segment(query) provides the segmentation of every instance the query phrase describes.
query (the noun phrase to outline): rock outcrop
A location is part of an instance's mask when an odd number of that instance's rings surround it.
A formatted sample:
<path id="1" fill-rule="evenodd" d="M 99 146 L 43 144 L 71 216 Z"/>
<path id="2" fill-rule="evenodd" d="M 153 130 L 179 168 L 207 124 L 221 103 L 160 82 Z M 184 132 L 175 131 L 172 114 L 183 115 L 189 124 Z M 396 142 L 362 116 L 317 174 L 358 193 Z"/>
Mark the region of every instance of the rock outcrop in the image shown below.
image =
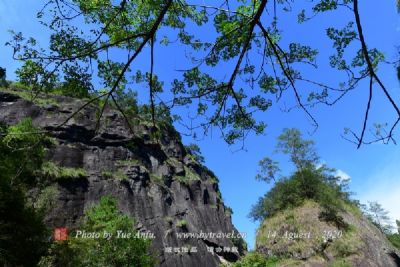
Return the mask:
<path id="1" fill-rule="evenodd" d="M 346 229 L 338 229 L 334 224 L 328 223 L 319 217 L 322 209 L 316 202 L 305 202 L 303 206 L 281 212 L 274 216 L 265 220 L 258 230 L 257 235 L 256 250 L 260 253 L 271 256 L 277 256 L 283 260 L 276 266 L 296 266 L 311 267 L 334 266 L 351 267 L 349 266 L 364 267 L 396 267 L 400 266 L 400 258 L 399 253 L 389 242 L 382 232 L 367 219 L 356 206 L 345 205 L 345 211 L 339 213 L 347 225 Z"/>
<path id="2" fill-rule="evenodd" d="M 96 125 L 99 109 L 94 105 L 88 105 L 77 113 L 63 125 L 67 118 L 81 107 L 86 101 L 62 96 L 47 96 L 33 102 L 23 96 L 26 92 L 13 92 L 1 91 L 0 96 L 0 121 L 12 125 L 26 117 L 32 118 L 34 125 L 48 132 L 54 139 L 55 144 L 48 152 L 47 159 L 60 166 L 84 169 L 86 176 L 80 178 L 62 179 L 55 182 L 58 192 L 54 207 L 46 218 L 46 223 L 51 227 L 65 227 L 73 228 L 77 226 L 85 210 L 98 202 L 103 195 L 113 195 L 118 201 L 121 211 L 135 218 L 139 230 L 149 231 L 154 234 L 153 249 L 157 256 L 160 266 L 182 267 L 189 266 L 210 267 L 217 266 L 222 261 L 235 261 L 239 256 L 239 252 L 223 251 L 212 254 L 207 251 L 207 247 L 235 247 L 233 239 L 210 237 L 183 239 L 177 237 L 176 233 L 186 232 L 191 233 L 228 233 L 237 232 L 232 224 L 230 214 L 223 202 L 218 187 L 218 181 L 211 171 L 194 160 L 181 143 L 179 134 L 170 126 L 163 127 L 156 139 L 152 131 L 152 126 L 143 121 L 133 125 L 131 130 L 120 112 L 111 108 L 106 108 L 100 122 L 100 127 L 96 132 Z M 165 251 L 171 247 L 186 248 L 181 251 Z"/>

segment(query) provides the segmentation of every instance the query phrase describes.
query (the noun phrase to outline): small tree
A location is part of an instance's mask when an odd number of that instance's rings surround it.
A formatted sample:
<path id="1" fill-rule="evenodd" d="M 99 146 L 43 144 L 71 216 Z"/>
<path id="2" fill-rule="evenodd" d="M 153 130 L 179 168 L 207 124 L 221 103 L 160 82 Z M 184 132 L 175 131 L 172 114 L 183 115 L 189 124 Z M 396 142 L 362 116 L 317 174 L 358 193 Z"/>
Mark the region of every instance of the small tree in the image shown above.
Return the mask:
<path id="1" fill-rule="evenodd" d="M 388 215 L 389 212 L 382 207 L 382 205 L 377 202 L 369 202 L 367 207 L 366 214 L 369 219 L 384 233 L 388 234 L 391 233 L 392 227 L 390 224 L 390 218 Z"/>
<path id="2" fill-rule="evenodd" d="M 256 180 L 264 181 L 268 183 L 272 181 L 275 182 L 277 181 L 276 177 L 280 170 L 279 166 L 277 162 L 268 157 L 263 158 L 265 159 L 260 160 L 258 164 L 260 168 L 256 176 Z"/>
<path id="3" fill-rule="evenodd" d="M 186 146 L 185 147 L 185 148 L 190 155 L 198 162 L 204 164 L 205 160 L 201 153 L 200 148 L 197 144 L 193 144 L 193 143 Z"/>
<path id="4" fill-rule="evenodd" d="M 67 243 L 55 243 L 50 250 L 50 255 L 42 258 L 40 266 L 79 266 L 77 267 L 116 266 L 149 267 L 155 265 L 155 261 L 149 252 L 150 240 L 134 237 L 138 233 L 134 228 L 134 221 L 127 216 L 122 214 L 118 209 L 116 200 L 112 197 L 106 196 L 101 199 L 99 204 L 88 210 L 85 214 L 84 221 L 78 229 L 81 231 L 100 233 L 102 235 L 98 238 L 82 238 L 76 237 L 76 233 L 71 234 Z M 117 238 L 117 231 L 131 234 L 131 238 Z M 112 235 L 109 239 L 103 237 L 104 231 Z"/>
<path id="5" fill-rule="evenodd" d="M 89 97 L 89 93 L 94 90 L 93 86 L 91 82 L 91 74 L 88 73 L 88 68 L 84 68 L 76 64 L 72 64 L 68 65 L 65 65 L 63 69 L 64 75 L 64 81 L 61 86 L 61 92 L 65 95 L 73 97 L 82 98 Z"/>
<path id="6" fill-rule="evenodd" d="M 277 151 L 290 155 L 291 160 L 295 165 L 298 170 L 314 165 L 318 162 L 319 158 L 315 151 L 314 144 L 313 140 L 307 140 L 302 138 L 302 134 L 298 129 L 292 128 L 289 129 L 285 128 L 282 134 L 278 136 Z"/>
<path id="7" fill-rule="evenodd" d="M 58 79 L 57 75 L 50 71 L 46 70 L 42 63 L 36 61 L 30 60 L 26 60 L 21 68 L 17 69 L 16 74 L 19 81 L 20 82 L 31 89 L 33 93 L 44 92 L 48 92 L 54 89 Z"/>
<path id="8" fill-rule="evenodd" d="M 6 76 L 6 69 L 1 67 L 0 68 L 0 87 L 7 87 L 8 83 L 7 85 Z"/>

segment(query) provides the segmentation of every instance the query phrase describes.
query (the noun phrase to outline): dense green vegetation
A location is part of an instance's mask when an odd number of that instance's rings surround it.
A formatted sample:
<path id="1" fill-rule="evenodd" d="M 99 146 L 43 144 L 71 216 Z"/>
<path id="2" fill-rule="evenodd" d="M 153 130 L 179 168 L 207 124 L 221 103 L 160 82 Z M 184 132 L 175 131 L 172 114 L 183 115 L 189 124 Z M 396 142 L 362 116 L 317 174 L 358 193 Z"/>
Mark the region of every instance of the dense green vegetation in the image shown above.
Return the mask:
<path id="1" fill-rule="evenodd" d="M 280 266 L 278 265 L 279 261 L 279 258 L 273 257 L 268 257 L 264 255 L 254 252 L 250 252 L 244 257 L 238 261 L 232 264 L 221 265 L 223 266 L 230 267 L 271 267 Z"/>
<path id="2" fill-rule="evenodd" d="M 106 196 L 101 199 L 97 205 L 86 211 L 82 224 L 74 231 L 69 236 L 68 241 L 59 241 L 52 244 L 49 250 L 49 254 L 41 259 L 39 266 L 44 267 L 62 266 L 63 267 L 74 266 L 80 267 L 115 266 L 150 267 L 155 265 L 155 261 L 149 249 L 152 240 L 137 237 L 138 232 L 134 228 L 134 221 L 126 215 L 124 215 L 118 210 L 117 203 L 112 197 Z M 84 238 L 77 231 L 84 231 L 87 233 L 100 233 L 100 238 Z M 103 238 L 105 232 L 112 235 L 110 238 Z M 122 233 L 132 235 L 128 238 L 122 238 Z M 120 238 L 117 231 L 121 231 Z"/>
<path id="3" fill-rule="evenodd" d="M 346 189 L 346 181 L 342 181 L 341 178 L 335 175 L 335 170 L 319 164 L 319 158 L 316 153 L 313 141 L 302 139 L 301 133 L 295 129 L 285 129 L 278 139 L 277 150 L 290 156 L 290 160 L 295 165 L 295 170 L 290 176 L 277 178 L 279 170 L 278 163 L 269 158 L 265 158 L 260 161 L 260 169 L 256 179 L 268 182 L 274 182 L 274 186 L 258 202 L 252 209 L 249 216 L 255 220 L 261 221 L 268 217 L 273 216 L 280 211 L 290 208 L 301 206 L 307 200 L 312 200 L 320 204 L 324 210 L 321 215 L 324 219 L 334 222 L 340 226 L 344 226 L 340 217 L 337 212 L 343 208 L 343 203 L 353 204 Z"/>
<path id="4" fill-rule="evenodd" d="M 389 240 L 392 244 L 394 246 L 398 249 L 400 249 L 400 233 L 394 233 L 396 234 L 391 234 L 387 235 L 387 236 Z"/>
<path id="5" fill-rule="evenodd" d="M 27 192 L 29 188 L 37 183 L 34 174 L 35 171 L 40 168 L 45 150 L 44 137 L 40 134 L 31 134 L 38 131 L 33 127 L 31 120 L 27 119 L 17 125 L 9 127 L 0 124 L 0 265 L 11 266 L 35 266 L 41 255 L 44 255 L 47 244 L 47 239 L 50 233 L 42 223 L 43 215 L 42 209 L 35 209 L 32 203 L 27 199 Z"/>
<path id="6" fill-rule="evenodd" d="M 392 234 L 388 236 L 389 239 L 396 248 L 400 249 L 400 220 L 396 220 L 397 229 L 397 233 Z"/>

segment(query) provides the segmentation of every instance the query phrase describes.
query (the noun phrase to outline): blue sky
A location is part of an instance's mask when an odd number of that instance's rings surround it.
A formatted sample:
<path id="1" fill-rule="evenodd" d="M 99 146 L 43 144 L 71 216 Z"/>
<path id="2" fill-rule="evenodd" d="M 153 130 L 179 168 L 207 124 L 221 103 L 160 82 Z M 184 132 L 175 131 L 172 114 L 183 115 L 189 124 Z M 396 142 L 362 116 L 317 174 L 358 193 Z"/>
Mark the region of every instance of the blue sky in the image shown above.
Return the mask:
<path id="1" fill-rule="evenodd" d="M 357 90 L 333 107 L 319 106 L 310 110 L 319 123 L 319 128 L 311 135 L 313 127 L 303 111 L 281 112 L 283 108 L 293 102 L 293 98 L 289 93 L 285 99 L 262 116 L 266 119 L 268 125 L 265 137 L 251 135 L 246 139 L 245 150 L 237 150 L 236 146 L 230 147 L 221 139 L 218 131 L 198 142 L 206 161 L 206 165 L 220 178 L 220 187 L 225 203 L 233 209 L 233 222 L 240 232 L 246 232 L 249 248 L 253 247 L 257 225 L 247 217 L 253 203 L 268 190 L 269 186 L 254 179 L 256 173 L 258 161 L 267 155 L 282 161 L 281 168 L 290 173 L 291 167 L 286 158 L 273 153 L 276 138 L 284 128 L 293 127 L 301 129 L 306 137 L 315 140 L 319 154 L 325 163 L 337 169 L 351 177 L 350 190 L 356 193 L 355 197 L 365 203 L 369 201 L 378 201 L 388 210 L 393 218 L 400 219 L 400 160 L 400 149 L 393 144 L 387 145 L 377 144 L 364 146 L 357 150 L 354 145 L 340 137 L 345 127 L 350 127 L 358 133 L 361 128 L 368 88 L 364 83 Z M 2 46 L 10 37 L 8 30 L 22 31 L 26 36 L 34 36 L 45 45 L 47 35 L 45 30 L 36 20 L 36 11 L 41 7 L 40 0 L 0 0 L 0 7 L 0 65 L 7 68 L 8 78 L 13 79 L 15 77 L 13 73 L 20 63 L 11 60 L 12 50 Z M 400 35 L 400 15 L 396 13 L 396 5 L 394 0 L 378 2 L 380 4 L 371 4 L 366 1 L 360 1 L 360 10 L 367 42 L 372 47 L 376 47 L 385 52 L 387 59 L 394 59 Z M 332 51 L 330 44 L 321 37 L 326 27 L 331 24 L 340 24 L 350 17 L 352 13 L 317 18 L 315 22 L 298 27 L 288 15 L 282 14 L 282 25 L 285 30 L 283 41 L 292 39 L 312 44 L 319 48 L 323 56 Z M 157 51 L 156 70 L 162 78 L 174 74 L 174 70 L 185 66 L 178 57 Z M 373 104 L 373 112 L 372 121 L 391 121 L 393 110 L 384 100 L 380 91 L 376 90 L 376 100 Z M 381 66 L 379 74 L 394 97 L 397 103 L 400 103 L 400 87 L 394 69 L 389 66 Z M 309 74 L 323 81 L 335 81 L 336 74 L 323 66 L 318 72 Z M 190 138 L 183 136 L 184 143 L 193 142 Z M 142 62 L 143 69 L 149 66 Z M 166 69 L 172 65 L 171 70 Z"/>

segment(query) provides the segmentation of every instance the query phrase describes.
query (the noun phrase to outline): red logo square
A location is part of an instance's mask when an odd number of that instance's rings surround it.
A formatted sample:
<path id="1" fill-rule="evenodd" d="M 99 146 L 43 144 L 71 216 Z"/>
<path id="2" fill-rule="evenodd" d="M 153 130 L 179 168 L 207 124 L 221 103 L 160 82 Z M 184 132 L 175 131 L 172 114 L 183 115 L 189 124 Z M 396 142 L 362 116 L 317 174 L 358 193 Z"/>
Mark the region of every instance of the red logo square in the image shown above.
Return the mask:
<path id="1" fill-rule="evenodd" d="M 67 240 L 68 238 L 68 231 L 66 227 L 61 227 L 63 228 L 55 228 L 54 231 L 54 240 L 59 241 Z"/>

